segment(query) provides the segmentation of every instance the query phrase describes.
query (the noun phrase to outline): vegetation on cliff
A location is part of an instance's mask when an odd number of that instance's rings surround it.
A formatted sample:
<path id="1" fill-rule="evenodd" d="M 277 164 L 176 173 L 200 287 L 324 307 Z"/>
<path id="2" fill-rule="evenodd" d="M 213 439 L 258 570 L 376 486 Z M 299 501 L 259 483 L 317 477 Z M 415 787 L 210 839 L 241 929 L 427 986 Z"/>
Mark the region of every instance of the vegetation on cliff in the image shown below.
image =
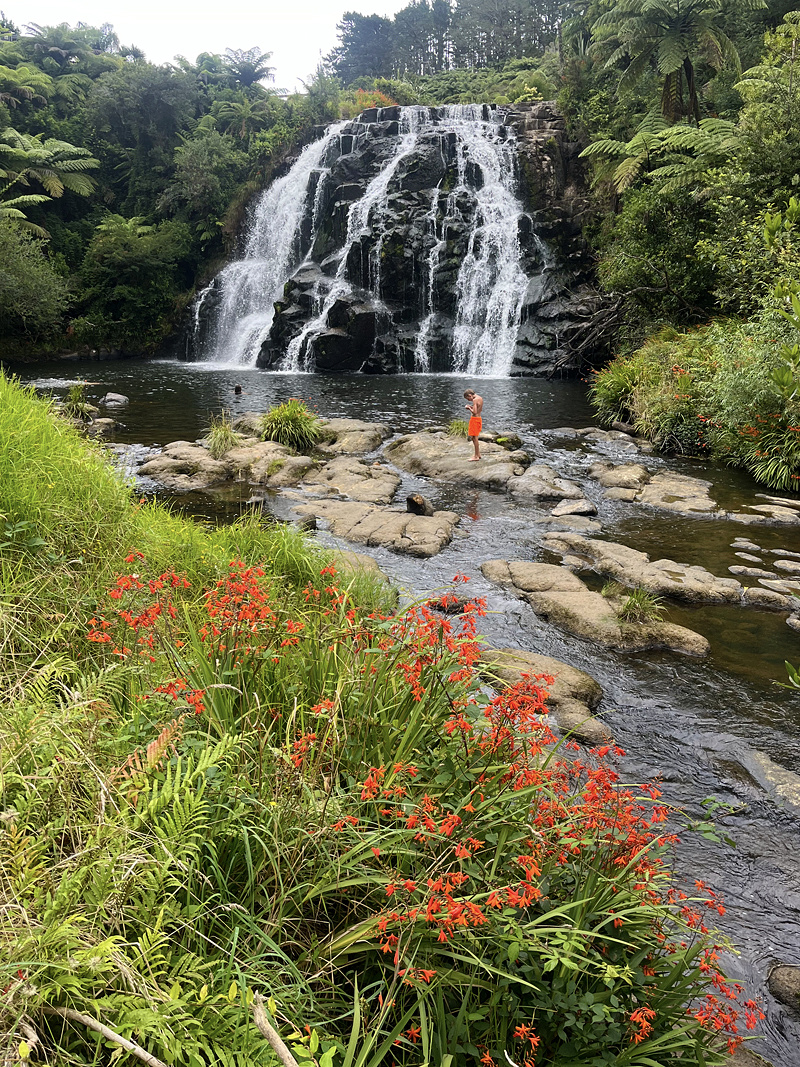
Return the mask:
<path id="1" fill-rule="evenodd" d="M 28 391 L 0 376 L 3 710 L 0 720 L 0 887 L 3 1056 L 11 1061 L 111 1062 L 121 1046 L 150 1064 L 275 1064 L 274 1031 L 282 1035 L 297 1063 L 328 1067 L 404 1064 L 526 1064 L 722 1062 L 759 1018 L 759 1007 L 720 974 L 710 920 L 724 905 L 700 882 L 685 896 L 670 873 L 671 830 L 657 788 L 620 783 L 608 745 L 589 754 L 551 734 L 544 678 L 491 692 L 478 672 L 480 600 L 471 602 L 455 620 L 419 606 L 393 613 L 391 593 L 381 582 L 351 579 L 296 529 L 249 522 L 209 529 L 135 500 L 101 453 Z"/>

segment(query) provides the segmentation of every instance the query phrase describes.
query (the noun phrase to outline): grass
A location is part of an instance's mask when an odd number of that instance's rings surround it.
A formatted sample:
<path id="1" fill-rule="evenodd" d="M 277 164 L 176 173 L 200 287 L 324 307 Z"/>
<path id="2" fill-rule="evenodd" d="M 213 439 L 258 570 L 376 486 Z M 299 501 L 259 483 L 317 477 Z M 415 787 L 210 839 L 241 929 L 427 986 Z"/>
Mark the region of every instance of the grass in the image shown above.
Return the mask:
<path id="1" fill-rule="evenodd" d="M 220 459 L 228 452 L 239 445 L 242 440 L 242 436 L 233 430 L 228 413 L 223 411 L 219 416 L 212 416 L 211 423 L 203 442 L 207 445 L 210 455 L 215 459 Z"/>
<path id="2" fill-rule="evenodd" d="M 301 453 L 308 452 L 319 441 L 321 434 L 320 420 L 311 412 L 301 400 L 291 399 L 267 411 L 262 420 L 262 436 L 264 440 L 272 440 Z"/>
<path id="3" fill-rule="evenodd" d="M 447 431 L 447 435 L 455 437 L 464 438 L 468 438 L 468 421 L 461 419 L 454 419 L 448 424 Z"/>
<path id="4" fill-rule="evenodd" d="M 642 588 L 636 588 L 629 593 L 618 610 L 618 616 L 621 621 L 629 623 L 641 623 L 656 622 L 662 619 L 665 609 L 663 605 L 663 599 Z"/>

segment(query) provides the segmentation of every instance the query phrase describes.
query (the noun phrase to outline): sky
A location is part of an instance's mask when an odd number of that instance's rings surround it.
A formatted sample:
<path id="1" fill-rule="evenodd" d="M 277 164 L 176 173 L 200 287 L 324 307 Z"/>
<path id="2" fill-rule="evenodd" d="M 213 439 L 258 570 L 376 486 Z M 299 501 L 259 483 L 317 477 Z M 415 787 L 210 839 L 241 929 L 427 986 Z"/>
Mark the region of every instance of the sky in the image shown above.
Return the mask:
<path id="1" fill-rule="evenodd" d="M 300 79 L 308 80 L 322 56 L 336 45 L 336 25 L 344 11 L 357 11 L 366 14 L 392 15 L 406 5 L 407 0 L 221 0 L 85 0 L 0 0 L 0 9 L 23 30 L 28 24 L 51 25 L 82 22 L 97 26 L 110 21 L 123 45 L 137 45 L 153 63 L 167 63 L 179 54 L 193 61 L 200 52 L 223 53 L 226 48 L 248 49 L 254 46 L 273 53 L 271 63 L 275 68 L 275 86 L 289 91 L 301 88 Z"/>

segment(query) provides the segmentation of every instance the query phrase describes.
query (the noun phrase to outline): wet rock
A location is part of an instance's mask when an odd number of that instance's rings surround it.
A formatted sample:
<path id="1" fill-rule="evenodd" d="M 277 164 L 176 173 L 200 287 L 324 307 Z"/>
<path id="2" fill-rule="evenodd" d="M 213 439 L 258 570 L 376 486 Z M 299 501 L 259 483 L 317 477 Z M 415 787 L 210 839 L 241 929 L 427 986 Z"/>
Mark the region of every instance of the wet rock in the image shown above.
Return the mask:
<path id="1" fill-rule="evenodd" d="M 783 964 L 779 964 L 771 969 L 768 980 L 768 987 L 773 996 L 783 1004 L 792 1009 L 794 1013 L 800 1014 L 800 967 Z"/>
<path id="2" fill-rule="evenodd" d="M 252 464 L 247 475 L 248 481 L 275 489 L 291 487 L 298 485 L 309 470 L 315 466 L 314 461 L 304 456 L 288 456 L 284 458 L 270 453 Z"/>
<path id="3" fill-rule="evenodd" d="M 775 611 L 786 611 L 791 610 L 791 602 L 787 596 L 781 593 L 758 586 L 754 586 L 743 590 L 742 601 L 746 606 Z"/>
<path id="4" fill-rule="evenodd" d="M 490 433 L 489 439 L 498 444 L 505 449 L 512 452 L 522 448 L 522 440 L 518 435 L 512 432 L 505 431 L 498 433 Z M 483 440 L 483 433 L 480 438 Z"/>
<path id="5" fill-rule="evenodd" d="M 765 753 L 757 750 L 747 750 L 739 761 L 765 791 L 771 795 L 782 806 L 788 806 L 796 816 L 800 811 L 800 776 L 779 765 Z"/>
<path id="6" fill-rule="evenodd" d="M 500 681 L 508 687 L 517 684 L 524 676 L 547 675 L 553 682 L 543 684 L 547 690 L 547 704 L 552 710 L 559 729 L 593 745 L 605 743 L 611 740 L 610 730 L 591 713 L 602 699 L 603 691 L 598 682 L 589 674 L 550 657 L 515 649 L 486 649 L 481 655 L 481 672 L 492 682 Z"/>
<path id="7" fill-rule="evenodd" d="M 779 577 L 775 573 L 758 568 L 739 565 L 733 565 L 728 567 L 729 572 L 742 577 L 765 578 L 775 578 Z"/>
<path id="8" fill-rule="evenodd" d="M 452 512 L 437 512 L 431 517 L 419 516 L 358 502 L 321 500 L 293 506 L 297 514 L 311 514 L 328 523 L 333 534 L 353 543 L 385 548 L 416 557 L 424 558 L 436 555 L 452 538 L 459 516 Z"/>
<path id="9" fill-rule="evenodd" d="M 585 439 L 599 445 L 610 446 L 617 451 L 628 452 L 636 452 L 640 450 L 638 444 L 628 432 L 617 429 L 606 431 L 598 429 L 593 429 L 584 435 Z"/>
<path id="10" fill-rule="evenodd" d="M 759 1055 L 755 1053 L 749 1048 L 741 1046 L 731 1055 L 727 1061 L 727 1067 L 774 1067 L 771 1063 Z"/>
<path id="11" fill-rule="evenodd" d="M 232 468 L 227 463 L 212 458 L 207 449 L 195 444 L 178 441 L 165 446 L 161 454 L 148 460 L 138 468 L 138 474 L 154 479 L 166 488 L 178 490 L 189 490 L 204 489 L 224 481 L 233 476 Z"/>
<path id="12" fill-rule="evenodd" d="M 786 620 L 787 625 L 795 631 L 800 633 L 800 615 L 790 615 Z"/>
<path id="13" fill-rule="evenodd" d="M 731 546 L 732 547 L 738 550 L 743 550 L 749 552 L 763 552 L 760 546 L 744 538 L 735 538 Z"/>
<path id="14" fill-rule="evenodd" d="M 631 652 L 652 649 L 665 649 L 690 655 L 705 656 L 711 647 L 703 636 L 686 628 L 658 620 L 624 624 L 618 617 L 614 602 L 592 591 L 574 574 L 560 566 L 519 561 L 492 560 L 482 564 L 481 569 L 486 579 L 512 586 L 519 596 L 530 604 L 536 614 L 568 632 L 619 651 Z"/>
<path id="15" fill-rule="evenodd" d="M 776 549 L 769 549 L 768 551 L 772 554 L 782 557 L 800 560 L 800 552 L 791 551 L 781 548 Z"/>
<path id="16" fill-rule="evenodd" d="M 637 490 L 632 488 L 612 487 L 606 490 L 605 495 L 607 499 L 618 500 L 626 502 L 634 502 L 637 497 Z"/>
<path id="17" fill-rule="evenodd" d="M 129 402 L 129 398 L 125 395 L 113 392 L 109 392 L 97 402 L 102 406 L 117 408 L 125 407 Z"/>
<path id="18" fill-rule="evenodd" d="M 746 505 L 753 511 L 776 523 L 789 525 L 796 524 L 800 524 L 800 512 L 792 508 L 781 506 L 774 504 L 766 504 L 764 505 Z"/>
<path id="19" fill-rule="evenodd" d="M 481 461 L 471 462 L 472 445 L 463 439 L 451 437 L 444 433 L 427 433 L 423 432 L 404 436 L 386 446 L 384 453 L 386 459 L 401 469 L 416 474 L 490 488 L 505 489 L 511 481 L 523 474 L 524 464 L 518 453 L 508 453 L 501 447 L 491 442 L 481 443 Z"/>
<path id="20" fill-rule="evenodd" d="M 767 501 L 771 504 L 800 511 L 800 499 L 792 498 L 779 497 L 766 494 L 756 493 L 756 497 Z"/>
<path id="21" fill-rule="evenodd" d="M 108 418 L 94 418 L 85 428 L 85 432 L 91 437 L 102 437 L 111 433 L 118 425 L 114 419 Z"/>
<path id="22" fill-rule="evenodd" d="M 412 514 L 426 516 L 431 516 L 435 513 L 433 506 L 429 500 L 421 494 L 415 493 L 408 496 L 406 500 L 406 510 Z"/>
<path id="23" fill-rule="evenodd" d="M 762 578 L 758 580 L 760 584 L 771 590 L 781 593 L 787 594 L 800 593 L 800 581 L 796 581 L 788 579 L 781 579 L 771 580 Z"/>
<path id="24" fill-rule="evenodd" d="M 334 453 L 362 454 L 374 451 L 393 434 L 392 428 L 385 424 L 364 422 L 356 419 L 340 418 L 322 420 L 323 438 L 325 449 Z"/>
<path id="25" fill-rule="evenodd" d="M 294 457 L 289 449 L 274 442 L 261 442 L 240 445 L 228 451 L 222 458 L 214 459 L 203 445 L 179 441 L 166 445 L 160 454 L 145 461 L 138 469 L 139 474 L 153 479 L 167 488 L 177 490 L 201 490 L 234 478 L 262 485 L 275 487 L 297 484 L 309 468 L 313 466 L 313 461 L 306 457 Z"/>
<path id="26" fill-rule="evenodd" d="M 568 499 L 564 500 L 552 510 L 551 515 L 555 517 L 578 515 L 593 515 L 597 514 L 597 508 L 592 502 L 584 498 L 577 500 L 572 500 Z"/>
<path id="27" fill-rule="evenodd" d="M 302 484 L 312 491 L 322 491 L 328 494 L 344 496 L 356 501 L 378 504 L 387 504 L 391 502 L 400 483 L 400 477 L 385 466 L 369 464 L 363 460 L 347 456 L 338 456 L 305 476 Z"/>
<path id="28" fill-rule="evenodd" d="M 667 471 L 656 473 L 638 495 L 639 502 L 653 506 L 663 510 L 678 512 L 682 514 L 709 513 L 717 511 L 717 503 L 709 496 L 710 482 Z"/>
<path id="29" fill-rule="evenodd" d="M 734 553 L 737 557 L 742 559 L 748 562 L 758 563 L 762 562 L 761 557 L 753 555 L 747 552 L 738 551 Z"/>
<path id="30" fill-rule="evenodd" d="M 650 473 L 640 464 L 629 464 L 615 465 L 605 460 L 591 465 L 589 472 L 590 476 L 598 480 L 603 487 L 610 488 L 632 489 L 637 491 L 650 480 Z"/>
<path id="31" fill-rule="evenodd" d="M 531 466 L 519 477 L 510 482 L 508 487 L 515 498 L 577 500 L 583 499 L 583 493 L 575 483 L 560 477 L 554 469 L 544 463 L 538 463 Z"/>
<path id="32" fill-rule="evenodd" d="M 778 559 L 774 561 L 773 566 L 778 570 L 786 572 L 790 574 L 800 574 L 800 562 L 797 562 L 785 559 Z"/>
<path id="33" fill-rule="evenodd" d="M 234 418 L 231 424 L 233 430 L 238 433 L 260 439 L 263 431 L 262 424 L 264 414 L 260 412 L 244 412 Z"/>
<path id="34" fill-rule="evenodd" d="M 667 559 L 651 561 L 647 554 L 617 543 L 590 539 L 576 533 L 553 533 L 545 534 L 545 546 L 549 551 L 580 556 L 585 559 L 588 567 L 600 574 L 629 586 L 643 588 L 656 595 L 669 596 L 692 603 L 735 603 L 741 599 L 743 591 L 741 584 L 733 578 L 718 578 L 704 568 L 680 563 Z"/>

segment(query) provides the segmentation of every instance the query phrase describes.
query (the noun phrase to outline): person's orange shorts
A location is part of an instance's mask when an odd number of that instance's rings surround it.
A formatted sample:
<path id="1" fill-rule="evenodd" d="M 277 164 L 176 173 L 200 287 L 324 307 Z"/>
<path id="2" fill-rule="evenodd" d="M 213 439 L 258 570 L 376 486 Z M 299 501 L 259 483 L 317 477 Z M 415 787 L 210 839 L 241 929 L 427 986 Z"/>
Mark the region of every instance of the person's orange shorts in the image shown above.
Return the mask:
<path id="1" fill-rule="evenodd" d="M 468 437 L 475 437 L 479 436 L 482 430 L 482 417 L 470 417 L 468 428 Z"/>

